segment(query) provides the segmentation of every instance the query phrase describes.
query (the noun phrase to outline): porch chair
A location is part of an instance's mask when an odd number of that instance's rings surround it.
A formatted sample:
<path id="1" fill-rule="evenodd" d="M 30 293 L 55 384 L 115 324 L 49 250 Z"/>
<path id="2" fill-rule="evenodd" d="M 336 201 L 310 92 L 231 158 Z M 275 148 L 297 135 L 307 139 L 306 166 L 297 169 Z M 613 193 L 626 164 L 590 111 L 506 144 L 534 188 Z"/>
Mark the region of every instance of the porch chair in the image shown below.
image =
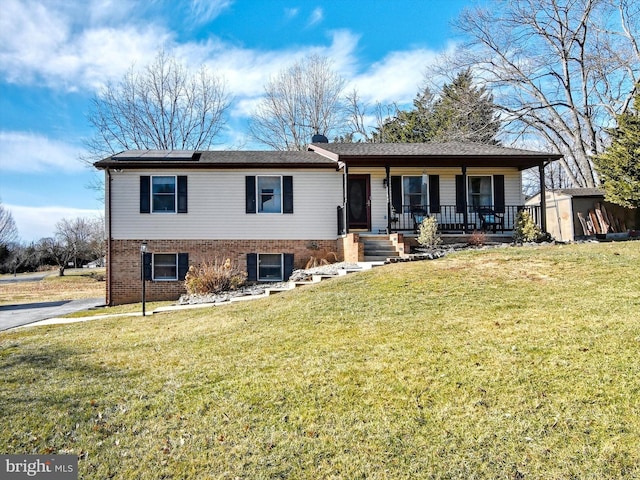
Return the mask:
<path id="1" fill-rule="evenodd" d="M 429 217 L 428 216 L 423 210 L 415 210 L 417 211 L 412 211 L 412 215 L 414 223 L 414 230 L 419 233 L 420 226 L 425 218 Z"/>
<path id="2" fill-rule="evenodd" d="M 480 219 L 480 226 L 481 230 L 486 232 L 487 230 L 491 229 L 494 234 L 498 229 L 502 232 L 504 232 L 504 215 L 502 214 L 496 213 L 493 209 L 489 208 L 482 207 L 477 210 L 478 215 Z"/>

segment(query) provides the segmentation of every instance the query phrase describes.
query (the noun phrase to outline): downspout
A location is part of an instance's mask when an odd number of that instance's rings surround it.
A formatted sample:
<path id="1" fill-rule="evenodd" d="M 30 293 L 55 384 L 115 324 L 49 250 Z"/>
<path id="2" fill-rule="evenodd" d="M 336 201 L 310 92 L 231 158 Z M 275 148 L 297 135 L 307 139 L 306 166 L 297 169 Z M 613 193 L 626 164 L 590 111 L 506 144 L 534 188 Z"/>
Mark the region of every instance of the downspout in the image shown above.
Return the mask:
<path id="1" fill-rule="evenodd" d="M 465 234 L 469 232 L 467 230 L 468 222 L 468 205 L 467 182 L 467 167 L 463 165 L 462 168 L 462 184 L 463 196 L 463 231 Z"/>
<path id="2" fill-rule="evenodd" d="M 349 230 L 347 221 L 348 219 L 347 211 L 348 207 L 347 202 L 348 204 L 348 197 L 347 193 L 348 183 L 348 166 L 343 162 L 343 227 L 344 231 L 343 235 L 348 234 Z"/>
<path id="3" fill-rule="evenodd" d="M 386 185 L 387 207 L 387 225 L 386 232 L 388 235 L 392 233 L 391 230 L 391 212 L 392 208 L 391 201 L 391 193 L 390 188 L 391 190 L 390 179 L 390 166 L 385 164 L 385 171 L 386 175 L 385 179 Z"/>
<path id="4" fill-rule="evenodd" d="M 108 167 L 104 170 L 106 171 L 107 181 L 105 186 L 107 195 L 107 284 L 106 301 L 107 305 L 111 305 L 112 273 L 112 231 L 111 198 L 111 182 L 112 178 L 110 169 Z"/>

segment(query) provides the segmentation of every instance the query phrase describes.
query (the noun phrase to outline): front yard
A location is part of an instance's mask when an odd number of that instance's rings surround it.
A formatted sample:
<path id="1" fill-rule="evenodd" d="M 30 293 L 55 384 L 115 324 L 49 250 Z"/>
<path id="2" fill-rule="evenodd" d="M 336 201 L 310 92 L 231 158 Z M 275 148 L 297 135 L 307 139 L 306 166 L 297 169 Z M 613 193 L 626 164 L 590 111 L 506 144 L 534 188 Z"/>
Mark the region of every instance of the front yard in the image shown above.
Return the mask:
<path id="1" fill-rule="evenodd" d="M 628 242 L 461 252 L 436 261 L 395 264 L 254 301 L 215 308 L 38 328 L 0 334 L 0 417 L 0 451 L 4 453 L 71 453 L 79 455 L 80 478 L 270 479 L 275 478 L 413 479 L 418 478 L 640 478 L 640 242 Z"/>

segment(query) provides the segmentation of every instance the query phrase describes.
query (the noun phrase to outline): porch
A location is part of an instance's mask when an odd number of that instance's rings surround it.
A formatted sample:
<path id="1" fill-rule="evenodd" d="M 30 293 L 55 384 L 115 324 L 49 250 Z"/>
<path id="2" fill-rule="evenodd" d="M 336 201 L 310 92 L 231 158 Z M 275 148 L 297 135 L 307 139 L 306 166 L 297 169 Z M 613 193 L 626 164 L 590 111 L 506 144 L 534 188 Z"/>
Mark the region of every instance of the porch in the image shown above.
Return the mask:
<path id="1" fill-rule="evenodd" d="M 426 217 L 435 217 L 438 223 L 438 231 L 442 234 L 467 234 L 477 231 L 500 234 L 513 232 L 517 220 L 517 216 L 520 211 L 528 211 L 536 224 L 542 228 L 540 215 L 541 209 L 539 205 L 526 206 L 522 205 L 506 205 L 502 208 L 497 209 L 493 206 L 483 207 L 481 214 L 479 208 L 468 206 L 466 212 L 461 212 L 459 207 L 455 205 L 441 205 L 432 209 L 430 205 L 402 205 L 402 212 L 397 212 L 392 209 L 390 220 L 390 233 L 405 233 L 418 232 L 420 222 Z"/>

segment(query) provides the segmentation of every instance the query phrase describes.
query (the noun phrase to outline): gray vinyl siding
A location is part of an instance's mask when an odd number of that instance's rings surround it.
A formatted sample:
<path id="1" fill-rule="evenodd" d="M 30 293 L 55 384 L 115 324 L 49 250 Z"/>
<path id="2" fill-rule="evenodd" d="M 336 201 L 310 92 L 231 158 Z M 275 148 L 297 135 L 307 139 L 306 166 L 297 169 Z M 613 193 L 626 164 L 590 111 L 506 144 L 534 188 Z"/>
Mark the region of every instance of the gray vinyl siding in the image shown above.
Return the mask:
<path id="1" fill-rule="evenodd" d="M 335 239 L 337 235 L 337 207 L 343 203 L 342 173 L 327 169 L 309 170 L 248 170 L 219 170 L 153 171 L 145 170 L 113 172 L 111 185 L 112 203 L 112 235 L 114 239 L 170 239 L 185 240 L 198 239 L 277 240 L 281 239 L 300 240 L 310 239 L 319 240 Z M 139 179 L 141 175 L 188 175 L 188 214 L 169 213 L 139 214 Z M 247 214 L 245 210 L 245 179 L 246 175 L 291 175 L 293 179 L 293 214 Z"/>

